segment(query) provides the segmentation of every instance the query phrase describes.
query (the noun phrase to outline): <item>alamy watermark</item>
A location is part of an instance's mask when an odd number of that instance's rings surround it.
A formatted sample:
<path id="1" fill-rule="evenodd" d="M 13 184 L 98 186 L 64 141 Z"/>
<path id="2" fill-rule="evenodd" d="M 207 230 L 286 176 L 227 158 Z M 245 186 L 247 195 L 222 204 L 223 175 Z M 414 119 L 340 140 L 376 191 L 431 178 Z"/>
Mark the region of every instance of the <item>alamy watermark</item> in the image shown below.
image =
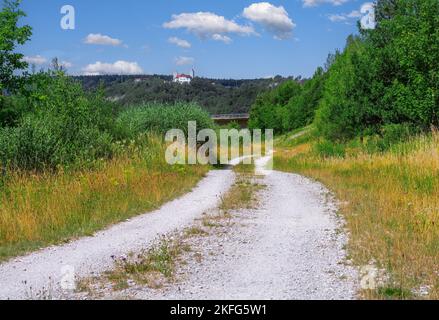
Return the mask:
<path id="1" fill-rule="evenodd" d="M 65 5 L 61 7 L 60 13 L 63 15 L 60 22 L 60 25 L 63 30 L 75 30 L 76 24 L 75 8 L 71 5 Z"/>
<path id="2" fill-rule="evenodd" d="M 68 265 L 61 267 L 61 273 L 60 286 L 62 290 L 69 291 L 74 291 L 76 288 L 76 283 L 75 268 L 72 266 Z"/>
<path id="3" fill-rule="evenodd" d="M 263 149 L 265 155 L 271 155 L 273 148 L 273 129 L 264 130 L 256 129 L 251 131 L 248 129 L 221 129 L 217 131 L 210 129 L 204 129 L 197 131 L 197 124 L 194 120 L 188 123 L 187 138 L 185 132 L 180 129 L 171 129 L 166 133 L 165 140 L 170 143 L 166 151 L 166 160 L 168 164 L 173 165 L 178 164 L 182 165 L 187 164 L 191 165 L 200 164 L 205 165 L 209 164 L 214 165 L 229 165 L 235 162 L 242 163 L 248 165 L 252 164 L 255 159 L 260 159 L 263 155 Z M 270 170 L 270 164 L 268 163 L 265 169 Z"/>
<path id="4" fill-rule="evenodd" d="M 375 29 L 376 25 L 375 5 L 373 3 L 369 2 L 362 5 L 360 12 L 363 15 L 360 21 L 360 25 L 362 29 L 368 30 L 369 29 Z"/>

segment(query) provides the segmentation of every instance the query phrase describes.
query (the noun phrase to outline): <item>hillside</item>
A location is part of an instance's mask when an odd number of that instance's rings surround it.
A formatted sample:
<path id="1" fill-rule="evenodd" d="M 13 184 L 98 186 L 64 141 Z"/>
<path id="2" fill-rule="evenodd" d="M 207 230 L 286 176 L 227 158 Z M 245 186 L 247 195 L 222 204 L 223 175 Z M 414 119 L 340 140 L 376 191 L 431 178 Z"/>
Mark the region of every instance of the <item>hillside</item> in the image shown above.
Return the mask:
<path id="1" fill-rule="evenodd" d="M 118 102 L 125 106 L 147 102 L 154 102 L 172 104 L 176 102 L 196 102 L 211 114 L 236 113 L 247 113 L 259 94 L 277 86 L 282 83 L 292 78 L 285 78 L 278 76 L 274 78 L 264 79 L 242 79 L 238 80 L 228 79 L 216 79 L 200 78 L 196 77 L 190 85 L 183 85 L 172 83 L 172 76 L 160 75 L 118 76 L 85 76 L 75 77 L 83 83 L 84 88 L 89 90 L 97 88 L 101 83 L 104 87 L 106 96 L 110 99 Z"/>

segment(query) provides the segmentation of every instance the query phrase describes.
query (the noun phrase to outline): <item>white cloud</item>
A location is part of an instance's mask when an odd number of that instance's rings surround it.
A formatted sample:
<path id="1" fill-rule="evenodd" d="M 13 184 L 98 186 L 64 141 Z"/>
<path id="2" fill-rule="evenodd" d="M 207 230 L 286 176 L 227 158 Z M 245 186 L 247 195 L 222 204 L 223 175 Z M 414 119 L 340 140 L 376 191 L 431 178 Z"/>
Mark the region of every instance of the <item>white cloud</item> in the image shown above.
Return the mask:
<path id="1" fill-rule="evenodd" d="M 294 23 L 290 18 L 287 12 L 283 6 L 276 7 L 270 3 L 266 2 L 262 2 L 258 3 L 255 3 L 244 9 L 243 14 L 244 17 L 263 26 L 269 31 L 274 33 L 276 39 L 286 39 L 292 37 L 292 31 L 296 25 Z"/>
<path id="2" fill-rule="evenodd" d="M 63 61 L 60 62 L 60 66 L 64 67 L 65 68 L 69 68 L 73 67 L 73 64 L 71 62 L 63 60 Z"/>
<path id="3" fill-rule="evenodd" d="M 317 6 L 323 4 L 331 4 L 335 6 L 339 6 L 351 0 L 302 0 L 304 7 L 312 7 Z"/>
<path id="4" fill-rule="evenodd" d="M 358 10 L 353 10 L 353 11 L 349 13 L 333 14 L 328 15 L 328 19 L 333 22 L 346 22 L 351 19 L 357 19 L 361 17 L 362 15 L 360 11 Z"/>
<path id="5" fill-rule="evenodd" d="M 347 19 L 346 15 L 342 14 L 330 14 L 332 15 L 328 15 L 328 19 L 333 22 L 337 22 L 346 21 Z"/>
<path id="6" fill-rule="evenodd" d="M 232 39 L 229 37 L 224 35 L 218 34 L 213 34 L 211 37 L 212 40 L 216 41 L 220 41 L 225 43 L 228 44 L 232 42 Z"/>
<path id="7" fill-rule="evenodd" d="M 99 34 L 90 34 L 85 38 L 84 43 L 88 44 L 101 45 L 120 46 L 124 43 L 121 40 L 109 37 L 110 36 Z"/>
<path id="8" fill-rule="evenodd" d="M 179 66 L 185 65 L 189 65 L 194 63 L 195 61 L 195 59 L 191 57 L 187 57 L 181 56 L 176 58 L 175 59 L 175 64 Z"/>
<path id="9" fill-rule="evenodd" d="M 124 61 L 120 60 L 112 64 L 110 63 L 103 63 L 99 61 L 93 64 L 90 64 L 83 68 L 84 75 L 101 75 L 112 74 L 131 75 L 142 74 L 143 72 L 142 68 L 138 64 L 137 62 L 132 62 Z"/>
<path id="10" fill-rule="evenodd" d="M 184 13 L 176 15 L 173 15 L 171 21 L 164 23 L 162 27 L 169 29 L 184 29 L 202 38 L 218 38 L 217 34 L 223 36 L 226 34 L 230 34 L 249 35 L 256 34 L 252 26 L 241 25 L 232 20 L 229 20 L 222 16 L 220 16 L 210 12 L 198 12 L 196 13 Z"/>
<path id="11" fill-rule="evenodd" d="M 42 65 L 48 62 L 46 58 L 41 56 L 42 55 L 38 55 L 34 56 L 25 56 L 22 60 L 30 64 L 38 65 Z"/>
<path id="12" fill-rule="evenodd" d="M 168 39 L 168 42 L 176 45 L 182 48 L 187 48 L 185 49 L 191 48 L 191 43 L 186 40 L 181 39 L 177 37 L 172 37 Z"/>
<path id="13" fill-rule="evenodd" d="M 360 11 L 356 10 L 353 11 L 347 15 L 347 17 L 352 18 L 357 18 L 361 17 L 361 15 Z"/>

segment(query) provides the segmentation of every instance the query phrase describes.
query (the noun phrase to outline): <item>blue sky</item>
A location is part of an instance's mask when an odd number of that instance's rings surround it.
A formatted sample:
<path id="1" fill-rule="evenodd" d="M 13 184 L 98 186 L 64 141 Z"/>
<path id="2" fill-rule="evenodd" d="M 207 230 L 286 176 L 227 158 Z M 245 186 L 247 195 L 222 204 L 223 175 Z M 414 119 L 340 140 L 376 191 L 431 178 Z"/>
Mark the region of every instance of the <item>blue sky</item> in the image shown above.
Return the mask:
<path id="1" fill-rule="evenodd" d="M 134 0 L 112 1 L 68 0 L 24 0 L 22 6 L 28 15 L 24 22 L 33 26 L 33 38 L 21 50 L 29 61 L 42 68 L 55 56 L 65 63 L 71 74 L 137 73 L 158 74 L 171 74 L 175 71 L 187 72 L 194 66 L 198 75 L 215 78 L 246 78 L 267 77 L 279 74 L 286 76 L 311 76 L 316 68 L 324 63 L 329 52 L 342 48 L 348 35 L 357 32 L 356 22 L 360 15 L 359 11 L 365 0 L 292 0 L 263 2 L 234 0 L 165 0 L 156 1 Z M 63 30 L 59 24 L 63 16 L 60 11 L 64 5 L 72 5 L 75 10 L 75 30 Z"/>

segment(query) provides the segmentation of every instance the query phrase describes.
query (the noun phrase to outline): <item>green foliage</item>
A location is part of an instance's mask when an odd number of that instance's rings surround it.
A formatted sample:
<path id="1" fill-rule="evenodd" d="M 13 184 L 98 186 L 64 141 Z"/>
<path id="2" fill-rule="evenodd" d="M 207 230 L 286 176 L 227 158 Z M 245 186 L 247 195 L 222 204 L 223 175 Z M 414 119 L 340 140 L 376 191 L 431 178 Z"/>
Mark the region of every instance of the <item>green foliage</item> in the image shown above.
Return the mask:
<path id="1" fill-rule="evenodd" d="M 342 144 L 358 137 L 368 151 L 384 151 L 406 138 L 413 132 L 427 131 L 439 124 L 439 2 L 435 0 L 378 0 L 376 4 L 377 26 L 375 30 L 360 30 L 360 36 L 349 36 L 345 49 L 329 56 L 324 70 L 319 68 L 312 79 L 299 83 L 288 82 L 271 91 L 261 94 L 252 107 L 250 124 L 252 128 L 272 128 L 278 134 L 314 123 L 319 135 L 326 140 Z M 339 153 L 324 141 L 317 151 L 322 154 Z"/>
<path id="2" fill-rule="evenodd" d="M 336 143 L 326 140 L 322 140 L 314 145 L 314 152 L 319 156 L 323 158 L 338 157 L 342 158 L 344 157 L 346 153 L 346 149 L 344 144 Z"/>
<path id="3" fill-rule="evenodd" d="M 24 17 L 25 13 L 19 9 L 20 0 L 4 0 L 3 4 L 3 8 L 0 12 L 0 108 L 3 108 L 3 104 L 1 95 L 4 90 L 8 90 L 10 92 L 16 91 L 23 82 L 23 78 L 16 75 L 16 71 L 22 70 L 27 68 L 27 63 L 23 61 L 23 54 L 13 52 L 17 46 L 25 44 L 29 39 L 32 33 L 30 26 L 19 26 L 19 22 L 20 18 Z"/>
<path id="4" fill-rule="evenodd" d="M 395 128 L 409 127 L 427 131 L 433 126 L 439 126 L 439 2 L 435 0 L 379 0 L 377 4 L 377 26 L 375 30 L 361 31 L 361 37 L 350 37 L 344 51 L 336 57 L 328 71 L 328 78 L 325 84 L 324 92 L 315 121 L 317 128 L 322 136 L 333 141 L 346 141 L 357 136 L 380 135 L 378 149 L 387 149 L 400 132 L 392 133 Z"/>
<path id="5" fill-rule="evenodd" d="M 366 129 L 379 125 L 379 120 L 376 115 L 377 110 L 370 103 L 373 88 L 369 87 L 372 81 L 370 73 L 370 66 L 367 54 L 368 50 L 360 38 L 350 37 L 344 52 L 338 55 L 328 72 L 328 78 L 326 81 L 323 96 L 316 114 L 315 124 L 320 134 L 324 137 L 331 140 L 346 141 L 358 135 L 362 135 Z"/>
<path id="6" fill-rule="evenodd" d="M 225 126 L 225 129 L 232 130 L 234 129 L 239 130 L 241 129 L 241 126 L 237 121 L 233 121 L 231 122 Z"/>
<path id="7" fill-rule="evenodd" d="M 0 129 L 0 160 L 3 165 L 32 170 L 53 169 L 61 165 L 65 166 L 79 162 L 91 162 L 100 158 L 107 158 L 111 156 L 112 129 L 111 106 L 99 93 L 93 95 L 84 93 L 80 85 L 62 74 L 39 74 L 38 78 L 33 87 L 32 96 L 27 98 L 27 102 L 32 111 L 24 114 L 15 127 Z"/>
<path id="8" fill-rule="evenodd" d="M 115 111 L 114 104 L 105 99 L 103 92 L 99 90 L 93 93 L 84 91 L 80 83 L 66 76 L 61 72 L 38 73 L 32 76 L 24 94 L 11 97 L 11 101 L 24 101 L 27 107 L 26 111 L 21 112 L 8 127 L 0 128 L 0 164 L 4 166 L 29 170 L 37 170 L 54 169 L 61 167 L 94 165 L 97 160 L 111 158 L 118 149 L 119 144 L 114 143 L 119 140 L 134 141 L 141 135 L 152 131 L 163 135 L 169 129 L 182 129 L 187 133 L 188 121 L 196 121 L 198 129 L 213 128 L 214 124 L 208 113 L 195 104 L 184 104 L 166 105 L 150 104 L 130 108 L 117 115 Z"/>
<path id="9" fill-rule="evenodd" d="M 118 137 L 124 139 L 135 138 L 138 134 L 150 131 L 153 131 L 164 135 L 169 129 L 181 129 L 187 134 L 189 121 L 196 121 L 197 125 L 197 130 L 208 128 L 213 128 L 214 124 L 208 113 L 195 104 L 187 104 L 180 103 L 173 105 L 148 104 L 141 106 L 133 107 L 121 113 L 116 120 Z"/>
<path id="10" fill-rule="evenodd" d="M 259 95 L 251 109 L 249 125 L 251 129 L 274 129 L 276 133 L 281 133 L 293 129 L 289 122 L 290 118 L 290 114 L 288 105 L 291 100 L 301 94 L 302 88 L 301 84 L 296 81 L 288 81 L 281 84 L 273 90 Z"/>
<path id="11" fill-rule="evenodd" d="M 29 107 L 26 98 L 22 96 L 7 96 L 1 97 L 0 95 L 0 127 L 11 127 L 16 125 L 21 117 L 25 112 L 29 111 Z"/>
<path id="12" fill-rule="evenodd" d="M 251 111 L 250 128 L 255 129 L 274 129 L 277 134 L 279 134 L 307 126 L 313 122 L 315 111 L 322 96 L 326 75 L 322 68 L 318 68 L 313 77 L 304 81 L 288 81 L 278 86 L 274 89 L 268 92 L 259 95 L 252 107 Z"/>
<path id="13" fill-rule="evenodd" d="M 211 114 L 248 113 L 252 104 L 259 93 L 267 91 L 269 87 L 287 80 L 279 76 L 271 79 L 233 80 L 228 80 L 200 78 L 196 77 L 190 84 L 185 85 L 177 84 L 172 82 L 172 76 L 154 75 L 147 76 L 143 75 L 133 76 L 125 76 L 107 75 L 105 76 L 87 76 L 77 77 L 83 84 L 86 89 L 91 89 L 95 88 L 102 82 L 105 86 L 105 90 L 106 96 L 124 106 L 129 106 L 150 103 L 168 104 L 183 103 L 196 103 Z"/>
<path id="14" fill-rule="evenodd" d="M 312 78 L 303 84 L 300 94 L 294 96 L 294 98 L 289 101 L 287 107 L 289 115 L 288 124 L 283 126 L 286 129 L 297 129 L 308 125 L 312 123 L 314 119 L 316 110 L 320 100 L 322 98 L 326 75 L 323 69 L 319 67 Z"/>
<path id="15" fill-rule="evenodd" d="M 384 123 L 411 123 L 424 129 L 429 129 L 431 125 L 437 126 L 439 122 L 439 28 L 439 2 L 435 0 L 394 0 L 391 9 L 390 18 L 380 20 L 376 30 L 368 34 L 367 40 L 373 49 L 370 53 L 376 66 L 375 80 L 382 89 L 381 95 L 382 99 L 377 102 L 382 106 L 381 115 Z"/>

